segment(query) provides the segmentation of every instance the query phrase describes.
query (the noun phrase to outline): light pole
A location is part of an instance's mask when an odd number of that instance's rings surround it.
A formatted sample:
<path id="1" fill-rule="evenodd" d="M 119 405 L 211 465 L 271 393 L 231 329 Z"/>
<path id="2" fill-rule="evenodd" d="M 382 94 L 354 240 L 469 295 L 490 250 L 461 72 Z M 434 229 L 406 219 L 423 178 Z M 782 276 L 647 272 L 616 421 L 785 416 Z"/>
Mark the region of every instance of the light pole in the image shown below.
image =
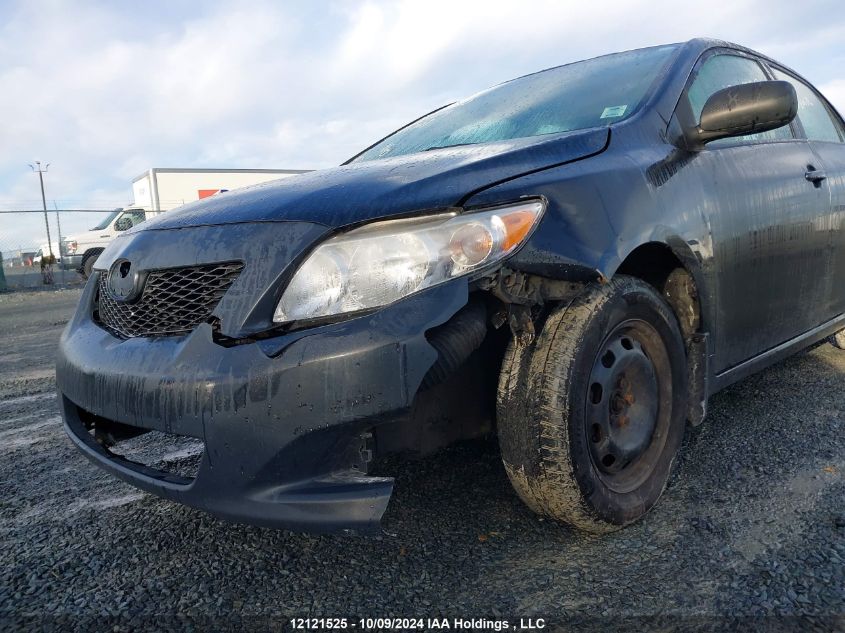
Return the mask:
<path id="1" fill-rule="evenodd" d="M 32 170 L 38 173 L 41 191 L 43 210 L 48 243 L 49 262 L 45 267 L 44 259 L 45 255 L 42 253 L 41 271 L 43 283 L 50 285 L 53 283 L 52 267 L 55 260 L 52 249 L 52 245 L 46 201 L 43 179 L 43 173 L 47 171 L 49 167 L 49 163 L 45 165 L 42 170 L 41 161 L 35 161 L 35 166 L 29 165 Z"/>
<path id="2" fill-rule="evenodd" d="M 58 258 L 61 262 L 59 266 L 61 273 L 62 284 L 66 283 L 66 274 L 65 276 L 66 263 L 64 260 L 64 255 L 62 252 L 63 248 L 63 244 L 60 220 L 60 215 L 55 198 L 54 201 L 54 206 L 57 224 L 57 243 L 60 250 Z"/>
<path id="3" fill-rule="evenodd" d="M 35 167 L 31 164 L 29 165 L 32 170 L 38 173 L 39 177 L 42 200 L 43 209 L 48 242 L 48 251 L 52 261 L 53 256 L 48 215 L 46 203 L 46 199 L 43 180 L 43 173 L 47 172 L 49 167 L 49 163 L 46 164 L 42 170 L 41 161 L 35 161 Z"/>
<path id="4" fill-rule="evenodd" d="M 57 234 L 58 232 L 57 242 L 59 245 L 60 253 L 61 257 L 62 244 L 62 240 L 60 220 L 60 216 L 59 211 L 57 207 L 56 201 L 54 199 L 54 207 L 56 216 L 57 224 Z"/>

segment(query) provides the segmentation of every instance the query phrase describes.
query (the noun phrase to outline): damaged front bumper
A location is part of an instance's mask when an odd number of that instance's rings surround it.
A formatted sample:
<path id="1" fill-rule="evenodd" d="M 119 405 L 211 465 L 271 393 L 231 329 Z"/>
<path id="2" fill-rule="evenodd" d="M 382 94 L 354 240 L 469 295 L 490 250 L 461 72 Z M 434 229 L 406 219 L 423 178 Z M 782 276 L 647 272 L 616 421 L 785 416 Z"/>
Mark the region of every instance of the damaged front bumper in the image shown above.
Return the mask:
<path id="1" fill-rule="evenodd" d="M 92 313 L 100 273 L 95 273 L 85 288 L 78 312 L 61 337 L 57 365 L 57 382 L 67 434 L 88 458 L 118 477 L 148 492 L 233 520 L 274 527 L 320 532 L 377 530 L 392 490 L 392 478 L 366 476 L 369 429 L 400 419 L 407 413 L 425 376 L 438 357 L 425 332 L 446 322 L 468 302 L 468 283 L 462 278 L 410 297 L 370 315 L 335 324 L 227 346 L 218 343 L 211 325 L 205 322 L 185 336 L 118 339 L 95 322 Z M 205 445 L 195 477 L 186 477 L 128 460 L 95 439 L 96 426 L 114 424 L 128 428 L 196 438 Z"/>

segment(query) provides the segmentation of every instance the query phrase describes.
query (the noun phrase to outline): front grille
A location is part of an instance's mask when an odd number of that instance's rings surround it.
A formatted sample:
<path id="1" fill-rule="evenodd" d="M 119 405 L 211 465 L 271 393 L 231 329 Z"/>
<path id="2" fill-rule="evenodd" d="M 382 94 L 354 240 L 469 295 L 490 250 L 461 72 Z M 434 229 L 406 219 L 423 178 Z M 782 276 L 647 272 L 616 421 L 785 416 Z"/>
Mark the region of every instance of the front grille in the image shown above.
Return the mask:
<path id="1" fill-rule="evenodd" d="M 97 303 L 94 318 L 100 325 L 124 338 L 147 336 L 164 336 L 188 333 L 208 319 L 218 303 L 243 268 L 243 264 L 239 262 L 224 263 L 149 271 L 140 300 L 132 303 L 119 302 L 112 298 L 107 287 L 108 273 L 102 273 L 99 279 Z"/>

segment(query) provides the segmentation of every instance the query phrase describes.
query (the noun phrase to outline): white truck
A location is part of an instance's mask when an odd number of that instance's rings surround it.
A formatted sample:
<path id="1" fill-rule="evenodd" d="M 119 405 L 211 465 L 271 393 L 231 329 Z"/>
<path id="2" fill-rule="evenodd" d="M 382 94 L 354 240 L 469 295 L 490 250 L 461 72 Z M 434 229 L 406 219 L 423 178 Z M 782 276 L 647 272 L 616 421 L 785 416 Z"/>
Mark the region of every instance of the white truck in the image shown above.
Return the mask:
<path id="1" fill-rule="evenodd" d="M 49 257 L 51 248 L 49 244 L 43 244 L 38 250 L 32 260 L 32 265 L 39 265 L 44 257 Z M 61 263 L 60 250 L 59 243 L 53 241 L 52 246 L 52 253 L 56 263 Z"/>
<path id="2" fill-rule="evenodd" d="M 126 230 L 150 217 L 171 210 L 189 202 L 225 192 L 229 190 L 304 173 L 310 170 L 272 169 L 207 169 L 151 168 L 132 181 L 133 201 L 129 207 L 115 209 L 101 222 L 85 233 L 66 237 L 61 244 L 61 255 L 64 267 L 76 269 L 87 278 L 90 274 L 94 263 L 107 244 L 120 232 Z"/>

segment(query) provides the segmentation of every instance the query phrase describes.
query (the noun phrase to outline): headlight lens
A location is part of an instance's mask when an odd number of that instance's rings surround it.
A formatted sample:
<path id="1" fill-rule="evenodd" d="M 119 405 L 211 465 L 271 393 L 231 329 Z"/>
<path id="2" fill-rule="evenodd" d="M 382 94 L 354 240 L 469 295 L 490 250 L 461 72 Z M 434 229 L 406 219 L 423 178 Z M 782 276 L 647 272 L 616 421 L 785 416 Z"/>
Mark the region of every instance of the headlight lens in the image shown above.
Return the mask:
<path id="1" fill-rule="evenodd" d="M 351 256 L 349 268 L 348 293 L 353 301 L 353 305 L 367 306 L 388 304 L 398 298 L 412 293 L 421 287 L 432 264 L 428 247 L 418 236 L 411 233 L 397 234 L 394 239 L 384 239 L 366 240 L 357 246 Z"/>
<path id="2" fill-rule="evenodd" d="M 273 319 L 277 323 L 325 317 L 387 305 L 415 292 L 492 265 L 513 252 L 527 237 L 542 215 L 546 205 L 540 200 L 531 200 L 511 205 L 461 214 L 447 213 L 419 218 L 376 222 L 334 237 L 317 247 L 295 273 L 276 308 Z"/>

